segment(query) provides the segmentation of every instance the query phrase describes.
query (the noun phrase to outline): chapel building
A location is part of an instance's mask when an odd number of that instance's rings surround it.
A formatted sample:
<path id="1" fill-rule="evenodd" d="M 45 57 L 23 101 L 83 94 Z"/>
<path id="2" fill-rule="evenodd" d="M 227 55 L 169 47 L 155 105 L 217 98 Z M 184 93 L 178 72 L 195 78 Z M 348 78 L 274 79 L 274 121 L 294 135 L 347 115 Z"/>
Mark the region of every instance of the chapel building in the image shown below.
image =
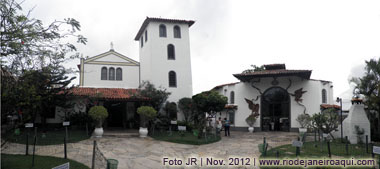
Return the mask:
<path id="1" fill-rule="evenodd" d="M 323 80 L 315 80 L 310 78 L 312 70 L 296 70 L 286 69 L 285 64 L 272 64 L 268 65 L 264 65 L 264 70 L 256 71 L 252 71 L 235 74 L 232 75 L 241 81 L 217 86 L 212 89 L 229 98 L 226 106 L 226 110 L 216 117 L 228 118 L 231 122 L 234 130 L 247 130 L 248 125 L 245 119 L 252 113 L 260 114 L 253 126 L 255 131 L 298 131 L 300 125 L 296 120 L 299 115 L 304 113 L 311 115 L 319 112 L 323 109 L 331 107 L 335 108 L 333 96 L 333 87 L 332 82 Z"/>

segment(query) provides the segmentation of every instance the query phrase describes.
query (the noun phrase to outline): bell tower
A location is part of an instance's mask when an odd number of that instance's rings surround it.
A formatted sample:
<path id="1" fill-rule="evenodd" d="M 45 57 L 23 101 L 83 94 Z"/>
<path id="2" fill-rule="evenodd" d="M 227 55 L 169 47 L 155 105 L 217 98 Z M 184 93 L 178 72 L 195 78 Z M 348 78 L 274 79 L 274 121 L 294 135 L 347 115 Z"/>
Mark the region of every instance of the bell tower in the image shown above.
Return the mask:
<path id="1" fill-rule="evenodd" d="M 168 99 L 168 101 L 176 102 L 183 97 L 192 97 L 192 82 L 191 63 L 190 50 L 189 29 L 194 23 L 194 21 L 188 20 L 169 19 L 159 18 L 153 18 L 147 17 L 140 28 L 135 38 L 139 43 L 140 73 L 141 81 L 149 81 L 157 87 L 162 87 L 167 89 L 171 94 Z"/>

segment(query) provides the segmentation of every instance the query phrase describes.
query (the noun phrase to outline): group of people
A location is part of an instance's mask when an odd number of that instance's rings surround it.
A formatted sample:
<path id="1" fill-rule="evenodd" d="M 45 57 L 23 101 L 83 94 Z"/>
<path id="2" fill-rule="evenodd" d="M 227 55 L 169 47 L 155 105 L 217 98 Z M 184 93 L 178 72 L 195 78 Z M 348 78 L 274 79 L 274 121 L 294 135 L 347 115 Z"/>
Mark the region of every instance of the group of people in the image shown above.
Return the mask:
<path id="1" fill-rule="evenodd" d="M 230 121 L 226 118 L 225 117 L 223 121 L 220 116 L 216 121 L 216 128 L 218 133 L 220 133 L 223 129 L 225 132 L 225 136 L 230 136 Z"/>

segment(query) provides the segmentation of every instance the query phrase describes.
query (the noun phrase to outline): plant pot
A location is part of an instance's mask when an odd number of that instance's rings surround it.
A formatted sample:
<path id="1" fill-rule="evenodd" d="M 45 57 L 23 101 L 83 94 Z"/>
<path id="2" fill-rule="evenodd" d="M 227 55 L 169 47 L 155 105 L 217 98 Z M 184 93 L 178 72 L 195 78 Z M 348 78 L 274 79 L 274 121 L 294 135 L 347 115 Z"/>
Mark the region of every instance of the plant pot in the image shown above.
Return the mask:
<path id="1" fill-rule="evenodd" d="M 253 133 L 254 129 L 254 127 L 249 127 L 248 130 L 250 133 Z"/>
<path id="2" fill-rule="evenodd" d="M 145 138 L 143 137 L 147 137 L 148 131 L 148 129 L 143 127 L 140 127 L 139 131 L 140 137 Z"/>
<path id="3" fill-rule="evenodd" d="M 299 128 L 299 133 L 306 133 L 307 132 L 307 128 Z"/>
<path id="4" fill-rule="evenodd" d="M 94 132 L 94 136 L 97 137 L 102 137 L 102 136 L 104 132 L 102 127 L 98 128 L 95 128 Z"/>

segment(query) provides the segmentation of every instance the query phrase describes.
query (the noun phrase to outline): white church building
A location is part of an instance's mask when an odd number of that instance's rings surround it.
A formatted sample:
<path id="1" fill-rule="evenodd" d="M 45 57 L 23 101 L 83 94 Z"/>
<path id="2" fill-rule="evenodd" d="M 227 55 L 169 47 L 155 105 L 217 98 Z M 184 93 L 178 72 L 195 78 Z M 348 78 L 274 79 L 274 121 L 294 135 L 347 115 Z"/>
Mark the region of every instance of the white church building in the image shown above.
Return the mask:
<path id="1" fill-rule="evenodd" d="M 134 39 L 139 42 L 139 61 L 136 61 L 114 50 L 111 43 L 111 49 L 106 52 L 86 59 L 82 58 L 78 67 L 80 71 L 79 82 L 79 87 L 73 89 L 72 92 L 78 98 L 73 100 L 75 101 L 74 111 L 79 112 L 85 112 L 87 108 L 85 98 L 97 98 L 98 104 L 105 106 L 109 112 L 109 116 L 105 123 L 106 127 L 114 127 L 137 128 L 139 120 L 135 110 L 147 99 L 134 97 L 140 85 L 144 81 L 149 81 L 157 87 L 165 88 L 170 94 L 168 101 L 175 102 L 184 97 L 192 97 L 193 93 L 192 88 L 192 79 L 190 50 L 189 29 L 194 23 L 194 21 L 173 19 L 155 18 L 147 17 L 141 26 Z M 65 110 L 57 108 L 55 117 L 52 117 L 46 120 L 51 123 L 59 123 Z"/>
<path id="2" fill-rule="evenodd" d="M 248 125 L 245 119 L 252 113 L 258 113 L 259 115 L 253 127 L 255 131 L 298 131 L 300 125 L 295 119 L 302 113 L 312 114 L 320 112 L 323 108 L 334 107 L 333 90 L 332 82 L 323 80 L 315 80 L 310 78 L 312 70 L 294 70 L 286 69 L 285 64 L 272 64 L 268 65 L 264 65 L 264 70 L 245 72 L 232 75 L 241 81 L 240 82 L 220 85 L 212 89 L 227 97 L 229 103 L 226 107 L 226 111 L 217 116 L 219 117 L 226 118 L 230 120 L 235 130 L 247 130 Z"/>

